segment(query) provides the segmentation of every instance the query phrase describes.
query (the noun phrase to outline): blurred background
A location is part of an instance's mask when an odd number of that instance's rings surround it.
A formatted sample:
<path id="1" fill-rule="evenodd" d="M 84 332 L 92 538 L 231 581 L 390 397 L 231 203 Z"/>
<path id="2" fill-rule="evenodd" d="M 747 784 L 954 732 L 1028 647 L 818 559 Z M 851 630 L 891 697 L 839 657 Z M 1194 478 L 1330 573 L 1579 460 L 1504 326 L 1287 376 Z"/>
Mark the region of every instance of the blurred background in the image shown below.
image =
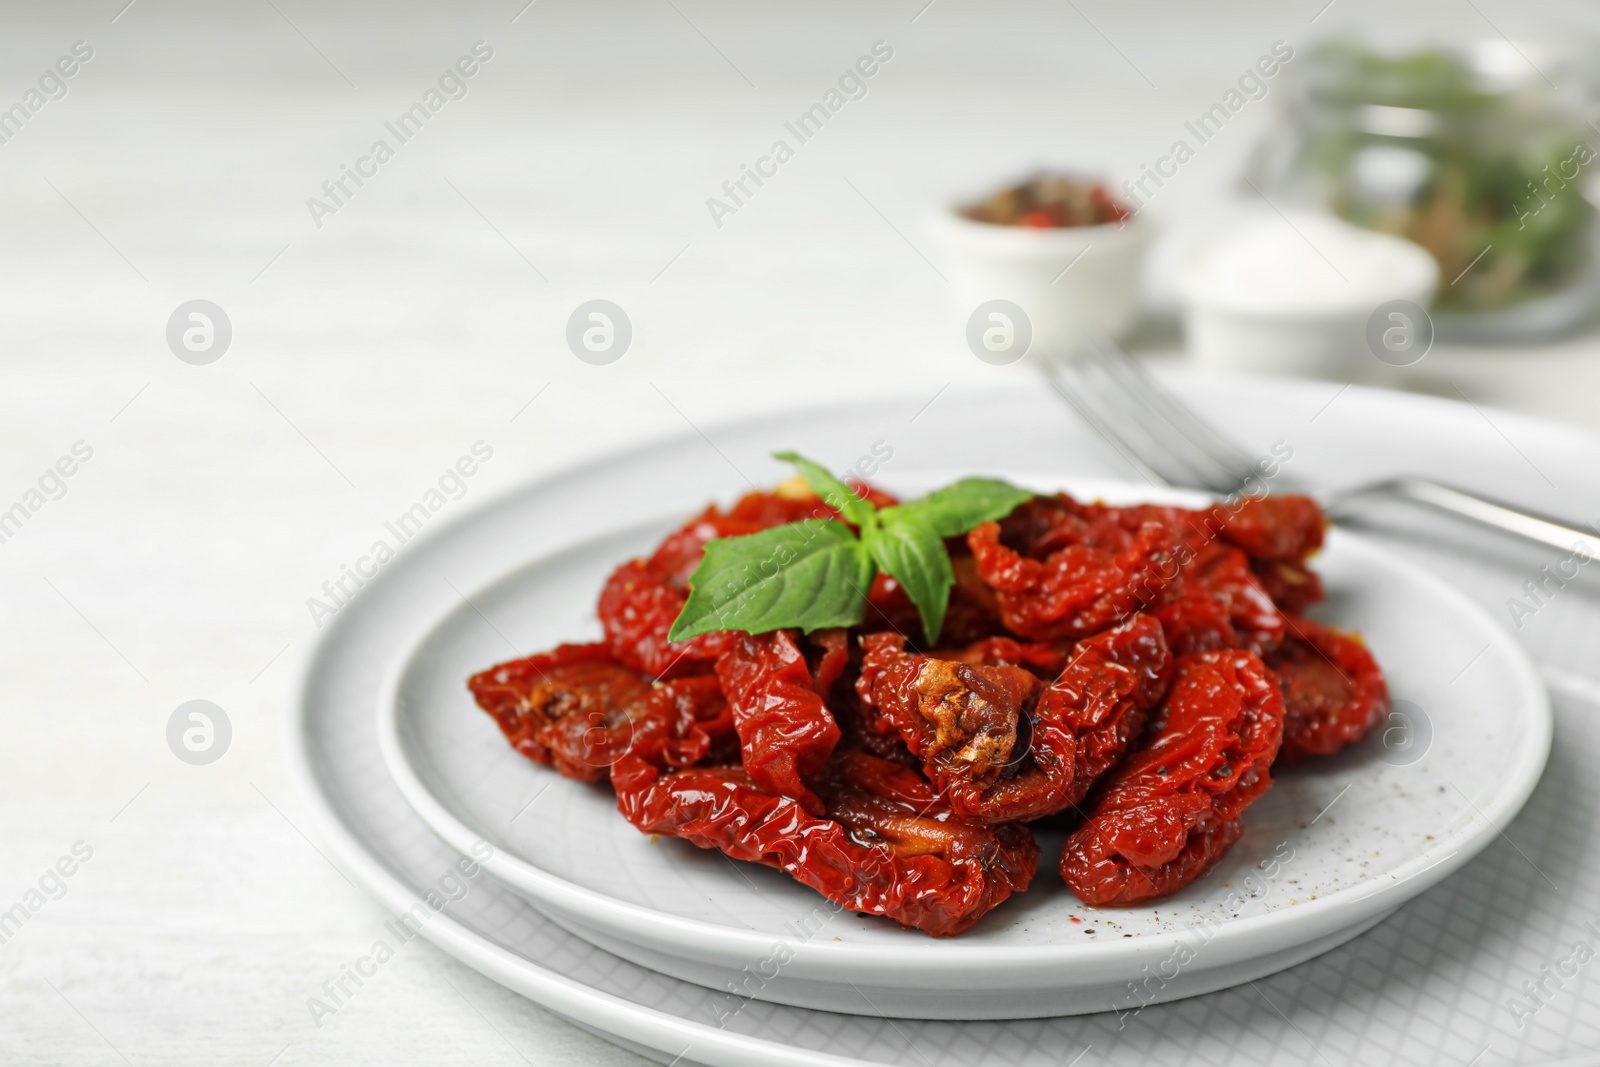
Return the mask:
<path id="1" fill-rule="evenodd" d="M 436 1052 L 483 1062 L 640 1063 L 458 967 L 448 972 L 473 999 L 442 1001 L 434 950 L 418 944 L 386 974 L 386 988 L 320 1031 L 306 1017 L 306 994 L 359 948 L 376 912 L 304 835 L 280 737 L 292 661 L 317 630 L 306 600 L 477 441 L 494 453 L 462 490 L 469 503 L 539 472 L 643 438 L 796 405 L 1031 380 L 1031 363 L 1086 329 L 1106 329 L 1160 368 L 1297 375 L 1415 390 L 1600 428 L 1600 345 L 1591 178 L 1600 144 L 1600 10 L 1575 2 L 1024 3 L 941 0 L 786 5 L 685 1 L 312 4 L 297 0 L 6 3 L 0 45 L 0 510 L 20 501 L 28 515 L 0 531 L 0 671 L 8 678 L 7 745 L 0 747 L 0 897 L 11 901 L 78 838 L 95 852 L 67 893 L 0 950 L 0 1057 L 16 1062 L 384 1062 Z M 1102 186 L 1121 213 L 1096 238 L 1038 218 L 975 222 L 960 213 L 1044 170 Z M 171 758 L 163 730 L 173 707 L 202 696 L 228 709 L 233 755 L 206 775 Z M 967 328 L 983 292 L 1024 307 L 1040 346 L 1017 361 L 983 358 Z M 405 1033 L 388 1024 L 399 1011 L 432 1017 Z M 40 482 L 66 456 L 77 456 L 72 476 Z"/>

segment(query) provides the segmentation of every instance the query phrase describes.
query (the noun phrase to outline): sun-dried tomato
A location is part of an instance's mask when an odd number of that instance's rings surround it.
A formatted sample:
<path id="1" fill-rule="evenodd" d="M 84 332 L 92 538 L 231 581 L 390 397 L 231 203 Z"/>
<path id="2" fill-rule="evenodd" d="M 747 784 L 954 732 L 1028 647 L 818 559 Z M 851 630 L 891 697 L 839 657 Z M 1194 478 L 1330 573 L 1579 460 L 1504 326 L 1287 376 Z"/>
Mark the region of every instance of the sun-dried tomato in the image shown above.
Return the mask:
<path id="1" fill-rule="evenodd" d="M 766 793 L 740 768 L 701 768 L 665 773 L 643 760 L 628 755 L 614 766 L 612 779 L 621 813 L 641 831 L 681 837 L 703 848 L 716 848 L 732 859 L 762 863 L 784 871 L 846 909 L 885 917 L 936 936 L 960 934 L 1012 893 L 1024 890 L 1037 869 L 1039 850 L 1027 828 L 1011 825 L 985 829 L 961 825 L 943 813 L 898 799 L 893 773 L 869 769 L 828 782 L 829 810 L 826 817 L 807 811 L 795 799 Z"/>
<path id="2" fill-rule="evenodd" d="M 1022 821 L 1060 812 L 1081 800 L 1094 780 L 1119 759 L 1142 724 L 1144 712 L 1162 696 L 1171 663 L 1159 623 L 1142 614 L 1122 625 L 1078 643 L 1058 678 L 1048 686 L 1026 671 L 1011 666 L 988 666 L 904 653 L 899 635 L 868 635 L 858 690 L 864 703 L 876 711 L 876 728 L 897 733 L 960 818 L 982 824 Z"/>
<path id="3" fill-rule="evenodd" d="M 808 651 L 807 660 L 810 665 L 813 690 L 826 702 L 834 685 L 842 675 L 849 663 L 849 632 L 843 627 L 819 630 L 807 636 L 806 643 Z"/>
<path id="4" fill-rule="evenodd" d="M 1161 624 L 1169 646 L 1174 655 L 1239 647 L 1242 643 L 1236 630 L 1227 604 L 1202 587 L 1195 585 L 1184 589 L 1175 600 L 1155 613 Z"/>
<path id="5" fill-rule="evenodd" d="M 920 768 L 920 761 L 912 756 L 897 732 L 872 708 L 862 704 L 857 685 L 864 659 L 864 651 L 859 641 L 852 641 L 850 663 L 844 680 L 833 691 L 830 707 L 841 730 L 840 752 L 859 750 L 907 768 Z M 915 770 L 914 775 L 922 780 L 921 770 Z"/>
<path id="6" fill-rule="evenodd" d="M 1168 528 L 1176 539 L 1187 524 L 1190 513 L 1178 508 L 1156 505 L 1134 505 L 1115 507 L 1078 501 L 1064 492 L 1050 496 L 1036 497 L 1020 505 L 1001 524 L 1001 542 L 1021 555 L 1042 561 L 1055 552 L 1070 546 L 1096 548 L 1116 555 L 1132 547 L 1144 527 L 1152 523 Z"/>
<path id="7" fill-rule="evenodd" d="M 975 783 L 980 787 L 994 783 L 1013 757 L 1021 724 L 1028 723 L 1027 713 L 1045 687 L 1037 676 L 1021 668 L 1009 666 L 976 666 L 948 659 L 905 653 L 903 636 L 891 633 L 867 634 L 862 641 L 865 654 L 856 688 L 863 705 L 877 712 L 868 719 L 879 732 L 898 734 L 940 792 L 949 794 L 957 782 Z"/>
<path id="8" fill-rule="evenodd" d="M 733 720 L 717 680 L 712 675 L 679 679 L 652 686 L 647 678 L 610 658 L 606 644 L 564 645 L 550 652 L 502 664 L 473 676 L 468 684 L 480 706 L 494 717 L 515 749 L 537 762 L 553 767 L 567 777 L 585 781 L 601 780 L 620 756 L 630 752 L 653 763 L 673 767 L 689 766 L 705 758 L 720 741 L 726 750 L 734 736 Z"/>
<path id="9" fill-rule="evenodd" d="M 1387 715 L 1390 700 L 1384 676 L 1370 652 L 1359 640 L 1305 617 L 1289 616 L 1290 637 L 1268 662 L 1281 681 L 1286 707 L 1282 757 L 1287 761 L 1332 753 L 1359 740 Z"/>
<path id="10" fill-rule="evenodd" d="M 777 631 L 765 635 L 733 634 L 729 650 L 716 662 L 716 673 L 729 702 L 741 744 L 744 769 L 759 786 L 773 795 L 794 798 L 812 814 L 821 815 L 823 804 L 804 782 L 821 771 L 840 739 L 839 728 L 821 696 L 802 652 L 789 632 Z"/>
<path id="11" fill-rule="evenodd" d="M 1206 514 L 1208 527 L 1219 528 L 1221 537 L 1244 550 L 1252 559 L 1301 561 L 1322 546 L 1326 521 L 1323 511 L 1313 498 L 1296 495 L 1241 499 L 1233 504 L 1218 504 Z"/>
<path id="12" fill-rule="evenodd" d="M 1094 507 L 1082 505 L 1065 493 L 1036 497 L 1022 503 L 1000 522 L 1000 542 L 1020 554 L 1032 559 L 1043 560 L 1053 552 L 1071 545 L 1094 543 L 1095 547 L 1107 547 L 1091 531 L 1091 524 L 1099 517 Z"/>
<path id="13" fill-rule="evenodd" d="M 831 797 L 842 784 L 906 805 L 916 812 L 948 817 L 949 805 L 930 782 L 912 766 L 906 763 L 882 757 L 862 749 L 840 747 L 830 765 L 827 777 L 818 787 Z"/>
<path id="14" fill-rule="evenodd" d="M 1048 680 L 1057 676 L 1065 665 L 1074 647 L 1072 642 L 1024 642 L 1011 637 L 998 636 L 981 639 L 957 650 L 941 649 L 935 650 L 932 655 L 976 666 L 1009 666 L 1024 667 Z"/>
<path id="15" fill-rule="evenodd" d="M 728 648 L 733 636 L 728 632 L 712 632 L 684 641 L 672 642 L 667 637 L 688 596 L 683 590 L 651 572 L 646 564 L 635 559 L 617 568 L 606 583 L 599 600 L 598 613 L 611 653 L 616 659 L 645 674 L 659 678 L 697 674 L 709 671 L 715 659 Z"/>
<path id="16" fill-rule="evenodd" d="M 650 692 L 650 680 L 612 658 L 606 643 L 563 645 L 551 651 L 497 665 L 469 678 L 468 686 L 480 707 L 494 717 L 513 748 L 536 762 L 554 766 L 564 775 L 589 782 L 605 777 L 611 758 L 592 763 L 569 751 L 565 741 L 574 725 L 580 733 L 598 729 L 602 735 L 623 716 L 624 710 Z"/>
<path id="17" fill-rule="evenodd" d="M 1301 562 L 1285 560 L 1252 560 L 1252 568 L 1263 588 L 1283 613 L 1302 615 L 1308 608 L 1325 600 L 1325 591 L 1319 575 Z"/>
<path id="18" fill-rule="evenodd" d="M 1173 603 L 1157 614 L 1168 629 L 1169 642 L 1180 652 L 1243 647 L 1262 654 L 1276 647 L 1283 639 L 1286 625 L 1283 616 L 1257 578 L 1244 551 L 1215 540 L 1200 547 L 1194 557 L 1181 569 L 1177 595 Z M 1210 599 L 1218 610 L 1214 613 L 1193 602 Z M 1227 630 L 1222 632 L 1216 618 L 1226 619 Z"/>
<path id="19" fill-rule="evenodd" d="M 1078 804 L 1092 787 L 1125 753 L 1145 723 L 1147 713 L 1166 693 L 1172 671 L 1172 658 L 1159 623 L 1142 613 L 1114 628 L 1079 643 L 1059 678 L 1047 688 L 1037 707 L 1034 734 L 1034 761 L 1041 764 L 1040 749 L 1050 747 L 1056 729 L 1072 739 L 1072 782 L 1052 805 L 1055 811 Z M 1066 746 L 1056 742 L 1055 747 L 1065 761 Z"/>
<path id="20" fill-rule="evenodd" d="M 993 522 L 978 527 L 967 536 L 982 579 L 993 588 L 1004 625 L 1015 634 L 1036 640 L 1083 637 L 1104 630 L 1138 611 L 1157 609 L 1171 598 L 1180 562 L 1173 557 L 1181 536 L 1171 525 L 1153 520 L 1141 521 L 1123 548 L 1115 552 L 1085 544 L 1067 544 L 1040 560 L 1023 554 L 1001 542 L 1001 526 Z"/>
<path id="21" fill-rule="evenodd" d="M 593 747 L 581 751 L 586 762 L 608 758 L 611 764 L 624 753 L 635 755 L 655 764 L 674 768 L 690 766 L 717 752 L 730 755 L 737 750 L 737 739 L 730 709 L 714 676 L 699 676 L 658 683 L 647 696 L 628 707 L 625 718 L 611 727 L 609 738 L 591 733 L 574 740 L 574 750 L 580 744 Z"/>
<path id="22" fill-rule="evenodd" d="M 1100 790 L 1088 820 L 1069 837 L 1060 863 L 1064 881 L 1082 900 L 1094 906 L 1128 905 L 1175 892 L 1205 872 L 1240 835 L 1239 819 L 1245 808 L 1270 786 L 1269 769 L 1283 736 L 1283 700 L 1270 670 L 1251 652 L 1221 650 L 1180 656 L 1169 692 L 1141 746 L 1113 771 Z"/>

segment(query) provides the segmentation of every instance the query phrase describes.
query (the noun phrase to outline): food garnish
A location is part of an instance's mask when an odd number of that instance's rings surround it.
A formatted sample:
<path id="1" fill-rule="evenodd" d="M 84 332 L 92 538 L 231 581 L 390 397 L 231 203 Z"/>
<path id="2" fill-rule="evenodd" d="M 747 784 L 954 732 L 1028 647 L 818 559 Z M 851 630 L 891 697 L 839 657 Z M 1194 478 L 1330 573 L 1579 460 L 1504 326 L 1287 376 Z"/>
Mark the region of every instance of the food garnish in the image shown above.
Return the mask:
<path id="1" fill-rule="evenodd" d="M 795 465 L 819 500 L 843 519 L 811 517 L 746 536 L 713 540 L 705 546 L 705 558 L 689 580 L 691 594 L 668 637 L 675 642 L 722 629 L 760 633 L 792 626 L 810 630 L 859 624 L 863 616 L 869 587 L 878 570 L 897 580 L 919 612 L 925 636 L 931 641 L 940 632 L 954 576 L 943 539 L 957 537 L 983 523 L 1004 517 L 1035 494 L 994 479 L 967 478 L 910 502 L 880 508 L 817 464 L 793 452 L 779 452 L 774 457 Z"/>

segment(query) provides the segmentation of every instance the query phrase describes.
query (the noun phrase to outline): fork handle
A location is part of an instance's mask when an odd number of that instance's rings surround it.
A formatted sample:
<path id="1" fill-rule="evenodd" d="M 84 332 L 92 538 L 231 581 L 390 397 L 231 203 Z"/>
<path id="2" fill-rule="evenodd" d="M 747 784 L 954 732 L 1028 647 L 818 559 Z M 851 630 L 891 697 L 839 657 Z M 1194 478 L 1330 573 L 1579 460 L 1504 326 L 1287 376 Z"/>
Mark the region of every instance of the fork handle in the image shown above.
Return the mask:
<path id="1" fill-rule="evenodd" d="M 1600 530 L 1580 528 L 1562 521 L 1440 483 L 1416 477 L 1402 477 L 1364 486 L 1339 495 L 1328 507 L 1330 518 L 1350 514 L 1350 505 L 1372 498 L 1399 498 L 1564 551 L 1581 550 L 1591 558 L 1600 559 Z"/>

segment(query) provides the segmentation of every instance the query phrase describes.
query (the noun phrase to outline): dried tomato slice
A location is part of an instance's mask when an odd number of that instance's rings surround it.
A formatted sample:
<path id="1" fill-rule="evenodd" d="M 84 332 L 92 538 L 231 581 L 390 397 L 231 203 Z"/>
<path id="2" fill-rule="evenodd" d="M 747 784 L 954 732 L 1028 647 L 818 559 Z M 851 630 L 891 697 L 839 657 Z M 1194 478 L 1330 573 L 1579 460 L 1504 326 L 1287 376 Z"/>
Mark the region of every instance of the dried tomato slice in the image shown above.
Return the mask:
<path id="1" fill-rule="evenodd" d="M 1156 612 L 1173 655 L 1238 647 L 1243 643 L 1234 627 L 1228 605 L 1200 585 L 1186 586 L 1174 601 Z"/>
<path id="2" fill-rule="evenodd" d="M 976 666 L 1011 666 L 1024 667 L 1048 679 L 1058 675 L 1072 653 L 1073 644 L 1069 642 L 1023 642 L 1010 637 L 996 636 L 975 641 L 963 649 L 953 650 L 937 649 L 932 654 L 939 657 Z"/>
<path id="3" fill-rule="evenodd" d="M 876 710 L 875 727 L 896 732 L 961 820 L 982 824 L 1023 821 L 1062 811 L 1080 801 L 1093 781 L 1119 759 L 1142 724 L 1144 713 L 1164 692 L 1171 661 L 1159 623 L 1140 614 L 1124 624 L 1076 644 L 1059 677 L 1048 686 L 1024 670 L 905 653 L 898 634 L 867 635 L 863 640 L 866 651 L 857 688 L 864 704 Z"/>
<path id="4" fill-rule="evenodd" d="M 1182 539 L 1179 530 L 1163 521 L 1147 517 L 1130 533 L 1114 523 L 1109 527 L 1128 535 L 1125 547 L 1114 551 L 1078 542 L 1054 550 L 1043 560 L 1032 558 L 1002 543 L 1000 523 L 983 524 L 967 535 L 981 578 L 994 589 L 1002 621 L 1011 632 L 1035 640 L 1077 638 L 1100 632 L 1138 611 L 1158 608 L 1171 598 L 1180 563 L 1174 554 Z"/>
<path id="5" fill-rule="evenodd" d="M 1059 678 L 1046 691 L 1038 704 L 1034 738 L 1034 762 L 1044 764 L 1039 751 L 1050 746 L 1056 729 L 1072 737 L 1072 782 L 1053 803 L 1055 812 L 1079 804 L 1093 784 L 1121 759 L 1145 723 L 1146 714 L 1167 692 L 1173 662 L 1160 625 L 1150 616 L 1138 615 L 1121 625 L 1080 643 Z M 1068 749 L 1057 741 L 1054 748 L 1064 763 Z"/>
<path id="6" fill-rule="evenodd" d="M 830 691 L 848 666 L 849 658 L 849 631 L 844 628 L 828 628 L 809 634 L 806 640 L 807 650 L 807 660 L 811 665 L 812 688 L 826 703 Z"/>
<path id="7" fill-rule="evenodd" d="M 866 634 L 862 672 L 855 686 L 864 706 L 877 712 L 870 720 L 877 731 L 898 733 L 912 755 L 922 762 L 925 773 L 941 792 L 948 792 L 957 781 L 990 786 L 1012 759 L 1020 724 L 1045 687 L 1033 673 L 1013 666 L 981 666 L 904 651 L 905 638 L 897 633 Z"/>
<path id="8" fill-rule="evenodd" d="M 912 766 L 857 748 L 841 748 L 831 763 L 825 780 L 819 787 L 830 797 L 843 785 L 899 802 L 922 814 L 947 815 L 950 809 L 947 802 L 927 779 Z"/>
<path id="9" fill-rule="evenodd" d="M 1252 560 L 1252 568 L 1263 588 L 1282 612 L 1297 615 L 1303 614 L 1308 608 L 1324 600 L 1325 592 L 1319 575 L 1300 562 L 1284 560 Z"/>
<path id="10" fill-rule="evenodd" d="M 1263 655 L 1283 641 L 1286 625 L 1281 612 L 1260 583 L 1243 551 L 1215 540 L 1200 547 L 1181 570 L 1176 599 L 1157 613 L 1167 630 L 1170 643 L 1178 652 L 1244 647 Z"/>
<path id="11" fill-rule="evenodd" d="M 1358 640 L 1303 616 L 1289 616 L 1290 636 L 1268 662 L 1281 681 L 1286 708 L 1282 758 L 1287 762 L 1331 753 L 1357 741 L 1385 717 L 1389 707 L 1389 696 L 1384 676 L 1368 649 Z"/>
<path id="12" fill-rule="evenodd" d="M 610 658 L 606 644 L 565 645 L 546 653 L 502 664 L 472 677 L 468 684 L 480 706 L 494 717 L 513 747 L 537 763 L 552 766 L 567 777 L 585 781 L 602 780 L 617 759 L 628 752 L 662 766 L 685 767 L 704 759 L 716 744 L 734 739 L 733 720 L 716 678 L 707 676 L 679 679 L 652 686 L 647 678 Z"/>
<path id="13" fill-rule="evenodd" d="M 1254 560 L 1300 561 L 1322 546 L 1326 521 L 1323 511 L 1313 498 L 1297 495 L 1243 498 L 1233 504 L 1219 504 L 1206 513 L 1207 524 L 1218 529 L 1221 537 L 1242 549 Z"/>
<path id="14" fill-rule="evenodd" d="M 706 673 L 730 644 L 733 636 L 727 632 L 707 633 L 686 641 L 672 642 L 667 637 L 687 598 L 685 591 L 653 573 L 645 563 L 635 560 L 616 568 L 599 596 L 598 614 L 613 658 L 641 672 L 656 678 Z"/>
<path id="15" fill-rule="evenodd" d="M 624 720 L 615 724 L 605 736 L 595 731 L 573 738 L 570 749 L 586 762 L 604 761 L 608 767 L 625 753 L 661 766 L 676 768 L 691 766 L 706 758 L 720 744 L 731 750 L 737 743 L 731 710 L 714 675 L 668 680 L 653 687 L 650 692 L 627 708 Z"/>
<path id="16" fill-rule="evenodd" d="M 823 812 L 822 802 L 803 782 L 820 772 L 839 741 L 840 729 L 818 692 L 804 656 L 788 631 L 777 631 L 766 635 L 732 634 L 729 650 L 716 662 L 716 674 L 726 694 L 741 743 L 743 767 L 760 787 L 773 795 L 793 798 L 815 816 Z"/>
<path id="17" fill-rule="evenodd" d="M 1161 853 L 1165 861 L 1137 867 L 1122 851 L 1123 846 L 1109 822 L 1083 827 L 1070 839 L 1074 852 L 1063 854 L 1062 873 L 1070 889 L 1086 903 L 1098 907 L 1127 906 L 1172 895 L 1206 873 L 1243 835 L 1243 820 L 1199 822 L 1179 804 L 1175 803 L 1166 808 L 1153 810 L 1148 816 L 1153 831 L 1158 820 L 1169 821 L 1161 829 L 1182 843 L 1175 853 Z"/>
<path id="18" fill-rule="evenodd" d="M 1146 525 L 1153 523 L 1176 533 L 1186 528 L 1191 513 L 1178 508 L 1155 505 L 1135 505 L 1117 507 L 1079 502 L 1064 492 L 1051 496 L 1036 497 L 1022 504 L 1000 523 L 1002 543 L 1024 556 L 1043 561 L 1055 552 L 1073 545 L 1100 549 L 1116 555 L 1130 548 Z"/>
<path id="19" fill-rule="evenodd" d="M 494 717 L 513 748 L 536 762 L 556 767 L 563 775 L 588 782 L 604 778 L 614 757 L 591 761 L 583 756 L 625 718 L 624 710 L 650 692 L 650 680 L 612 658 L 605 643 L 563 645 L 551 651 L 501 664 L 470 677 L 468 685 L 480 707 Z M 575 752 L 568 742 L 575 727 L 580 737 L 594 730 L 594 744 Z"/>
<path id="20" fill-rule="evenodd" d="M 1024 890 L 1038 867 L 1039 850 L 1027 828 L 1011 825 L 986 830 L 965 826 L 897 800 L 893 786 L 873 791 L 874 770 L 829 784 L 829 817 L 806 811 L 795 799 L 766 793 L 740 768 L 701 768 L 665 773 L 643 760 L 628 755 L 614 765 L 612 778 L 622 815 L 642 831 L 681 837 L 703 848 L 715 848 L 734 859 L 762 863 L 784 871 L 846 909 L 883 916 L 938 937 L 962 933 L 1012 893 Z"/>
<path id="21" fill-rule="evenodd" d="M 1180 656 L 1169 692 L 1140 748 L 1110 774 L 1087 821 L 1069 837 L 1060 862 L 1063 879 L 1078 897 L 1093 906 L 1123 906 L 1170 894 L 1200 876 L 1238 839 L 1240 814 L 1271 785 L 1269 769 L 1283 736 L 1283 700 L 1270 670 L 1251 652 L 1220 650 Z"/>

